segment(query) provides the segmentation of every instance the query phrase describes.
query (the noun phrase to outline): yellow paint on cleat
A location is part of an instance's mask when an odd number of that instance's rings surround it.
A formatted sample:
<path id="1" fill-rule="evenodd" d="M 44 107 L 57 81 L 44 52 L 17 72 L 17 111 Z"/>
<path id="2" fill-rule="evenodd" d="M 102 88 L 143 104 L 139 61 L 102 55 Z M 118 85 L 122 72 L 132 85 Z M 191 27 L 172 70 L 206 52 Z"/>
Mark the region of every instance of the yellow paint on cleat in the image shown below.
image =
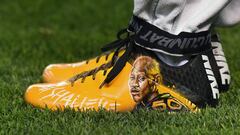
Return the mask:
<path id="1" fill-rule="evenodd" d="M 128 81 L 128 77 L 131 71 L 131 64 L 126 64 L 126 65 L 119 75 L 109 85 L 105 85 L 102 89 L 99 89 L 100 84 L 102 83 L 106 76 L 103 75 L 103 71 L 99 71 L 96 76 L 94 81 L 91 76 L 87 77 L 83 83 L 81 83 L 81 79 L 77 80 L 74 85 L 69 81 L 64 81 L 54 84 L 38 84 L 30 86 L 27 90 L 25 94 L 25 98 L 26 102 L 38 107 L 43 108 L 47 107 L 52 110 L 60 109 L 71 108 L 77 111 L 78 110 L 83 111 L 81 110 L 91 109 L 98 110 L 99 108 L 103 108 L 107 110 L 120 111 L 130 111 L 134 109 L 135 103 L 132 99 L 129 90 Z"/>
<path id="2" fill-rule="evenodd" d="M 114 54 L 114 52 L 110 53 L 110 52 L 104 55 L 85 61 L 75 63 L 67 64 L 52 64 L 46 67 L 43 73 L 43 82 L 48 83 L 54 83 L 67 80 L 68 79 L 84 71 L 87 71 L 95 68 L 107 62 L 111 61 Z M 118 55 L 118 57 L 122 55 L 124 52 L 124 50 L 121 50 Z"/>
<path id="3" fill-rule="evenodd" d="M 78 111 L 83 111 L 88 109 L 97 111 L 101 108 L 108 110 L 116 111 L 120 112 L 133 111 L 137 104 L 133 99 L 130 88 L 129 83 L 130 83 L 129 78 L 133 68 L 131 64 L 127 63 L 123 69 L 113 81 L 110 84 L 104 85 L 100 90 L 99 87 L 104 80 L 106 76 L 103 74 L 105 70 L 101 70 L 97 72 L 95 78 L 91 76 L 87 76 L 83 82 L 82 78 L 78 79 L 73 83 L 69 80 L 56 83 L 36 84 L 31 86 L 26 90 L 25 97 L 26 102 L 36 107 L 44 108 L 48 108 L 52 110 L 56 110 L 58 109 L 63 110 L 69 108 Z M 163 85 L 164 84 L 156 84 L 156 86 L 158 93 L 164 95 L 161 97 L 167 99 L 167 103 L 159 101 L 155 101 L 152 105 L 153 109 L 157 108 L 161 111 L 169 110 L 168 111 L 180 110 L 184 107 L 187 111 L 196 112 L 199 110 L 197 106 L 173 89 Z M 171 104 L 172 100 L 180 106 L 172 106 Z M 111 68 L 107 69 L 111 71 Z M 181 108 L 179 107 L 184 106 Z"/>

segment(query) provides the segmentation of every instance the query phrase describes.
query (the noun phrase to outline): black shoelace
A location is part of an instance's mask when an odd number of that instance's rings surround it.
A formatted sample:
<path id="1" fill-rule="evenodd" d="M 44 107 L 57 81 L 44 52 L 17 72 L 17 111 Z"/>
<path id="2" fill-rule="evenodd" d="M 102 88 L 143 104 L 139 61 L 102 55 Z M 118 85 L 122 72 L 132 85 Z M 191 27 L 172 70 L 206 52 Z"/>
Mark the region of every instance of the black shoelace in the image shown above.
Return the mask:
<path id="1" fill-rule="evenodd" d="M 97 72 L 101 71 L 99 70 L 104 70 L 104 75 L 106 74 L 107 70 L 108 69 L 112 67 L 113 67 L 111 71 L 107 74 L 107 76 L 100 86 L 99 88 L 101 88 L 106 84 L 110 83 L 122 70 L 126 64 L 129 59 L 134 46 L 134 38 L 135 34 L 130 35 L 130 33 L 126 30 L 128 29 L 124 29 L 120 31 L 119 31 L 117 35 L 117 40 L 107 45 L 101 49 L 104 53 L 105 52 L 115 49 L 115 51 L 114 53 L 111 61 L 98 67 L 94 69 L 89 71 L 83 72 L 75 76 L 69 80 L 72 84 L 72 86 L 74 82 L 79 79 L 82 78 L 82 82 L 84 82 L 85 78 L 92 75 L 92 79 L 94 80 Z M 125 48 L 125 51 L 123 55 L 118 58 L 118 55 L 119 51 L 121 48 Z M 124 38 L 121 37 L 125 34 L 127 34 L 128 35 Z"/>

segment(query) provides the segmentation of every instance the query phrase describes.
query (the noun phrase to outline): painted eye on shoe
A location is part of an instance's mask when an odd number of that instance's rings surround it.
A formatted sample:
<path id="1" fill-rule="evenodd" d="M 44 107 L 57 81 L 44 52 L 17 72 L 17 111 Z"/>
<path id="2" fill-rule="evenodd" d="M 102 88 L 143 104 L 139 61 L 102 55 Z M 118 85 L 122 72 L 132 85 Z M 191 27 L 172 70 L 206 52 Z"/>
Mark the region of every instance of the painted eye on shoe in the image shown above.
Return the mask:
<path id="1" fill-rule="evenodd" d="M 145 77 L 141 77 L 137 80 L 139 80 L 139 82 L 141 82 L 145 81 L 146 78 Z"/>

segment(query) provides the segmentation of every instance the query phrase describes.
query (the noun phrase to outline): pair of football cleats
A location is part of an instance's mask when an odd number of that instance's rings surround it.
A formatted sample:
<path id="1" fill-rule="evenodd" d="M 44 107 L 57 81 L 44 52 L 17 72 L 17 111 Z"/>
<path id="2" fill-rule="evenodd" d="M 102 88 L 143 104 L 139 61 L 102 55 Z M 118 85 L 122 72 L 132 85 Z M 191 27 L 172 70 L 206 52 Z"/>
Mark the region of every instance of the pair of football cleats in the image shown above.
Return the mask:
<path id="1" fill-rule="evenodd" d="M 67 108 L 78 111 L 82 111 L 90 109 L 97 110 L 101 108 L 108 110 L 121 111 L 131 111 L 135 109 L 142 108 L 157 109 L 163 111 L 178 111 L 185 110 L 193 112 L 197 112 L 201 108 L 208 106 L 214 107 L 218 105 L 219 95 L 229 89 L 230 79 L 230 74 L 226 60 L 220 41 L 216 35 L 212 35 L 209 31 L 192 34 L 183 32 L 178 35 L 173 35 L 161 30 L 139 18 L 134 16 L 128 28 L 120 31 L 117 36 L 117 40 L 109 44 L 102 49 L 105 53 L 95 58 L 77 63 L 67 64 L 52 64 L 46 67 L 43 73 L 43 83 L 31 85 L 25 92 L 25 98 L 26 102 L 36 107 L 45 108 L 49 108 L 52 110 L 63 110 Z M 180 65 L 172 65 L 167 62 L 161 57 L 165 55 L 180 58 L 184 57 L 186 62 Z"/>

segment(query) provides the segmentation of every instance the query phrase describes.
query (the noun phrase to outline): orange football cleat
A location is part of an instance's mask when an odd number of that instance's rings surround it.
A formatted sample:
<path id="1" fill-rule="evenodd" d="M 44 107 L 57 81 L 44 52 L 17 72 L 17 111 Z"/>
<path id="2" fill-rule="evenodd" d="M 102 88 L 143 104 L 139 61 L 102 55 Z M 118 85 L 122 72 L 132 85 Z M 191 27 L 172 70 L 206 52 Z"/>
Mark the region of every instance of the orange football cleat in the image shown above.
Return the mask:
<path id="1" fill-rule="evenodd" d="M 111 69 L 111 62 L 102 65 L 94 69 L 79 74 L 66 81 L 64 81 L 54 84 L 38 84 L 30 86 L 25 93 L 25 100 L 34 106 L 42 108 L 48 108 L 52 110 L 69 108 L 78 111 L 82 111 L 90 109 L 99 110 L 99 108 L 103 108 L 107 110 L 120 111 L 120 112 L 131 111 L 135 109 L 144 108 L 157 109 L 163 111 L 179 111 L 183 110 L 186 111 L 197 112 L 198 110 L 197 106 L 173 89 L 166 87 L 162 84 L 162 81 L 158 63 L 155 60 L 148 56 L 140 56 L 134 61 L 133 66 L 129 63 L 127 63 L 117 77 L 108 84 L 102 85 L 105 79 L 105 72 Z"/>
<path id="2" fill-rule="evenodd" d="M 137 17 L 134 17 L 128 29 L 121 30 L 118 34 L 118 39 L 103 48 L 103 52 L 114 50 L 114 52 L 106 54 L 104 57 L 99 57 L 86 62 L 59 66 L 55 65 L 49 66 L 44 73 L 44 80 L 48 82 L 52 82 L 52 84 L 39 84 L 30 86 L 25 93 L 25 100 L 32 105 L 43 108 L 47 107 L 53 110 L 69 108 L 82 111 L 88 109 L 98 110 L 100 108 L 117 111 L 131 111 L 135 109 L 144 108 L 156 109 L 163 111 L 190 111 L 194 112 L 198 111 L 198 107 L 202 108 L 209 105 L 214 107 L 218 105 L 219 93 L 217 82 L 209 62 L 212 57 L 210 35 L 209 31 L 197 33 L 181 33 L 178 35 L 173 35 L 162 30 Z M 172 65 L 165 61 L 164 57 L 166 55 L 179 58 L 185 58 L 182 65 Z M 122 38 L 123 33 L 127 35 L 125 38 Z M 54 84 L 53 82 L 59 82 Z"/>

